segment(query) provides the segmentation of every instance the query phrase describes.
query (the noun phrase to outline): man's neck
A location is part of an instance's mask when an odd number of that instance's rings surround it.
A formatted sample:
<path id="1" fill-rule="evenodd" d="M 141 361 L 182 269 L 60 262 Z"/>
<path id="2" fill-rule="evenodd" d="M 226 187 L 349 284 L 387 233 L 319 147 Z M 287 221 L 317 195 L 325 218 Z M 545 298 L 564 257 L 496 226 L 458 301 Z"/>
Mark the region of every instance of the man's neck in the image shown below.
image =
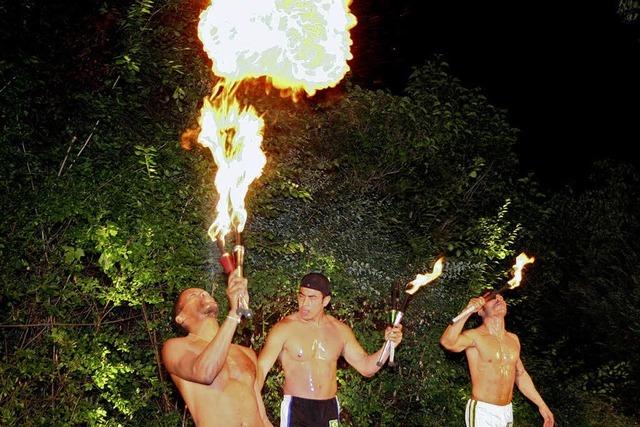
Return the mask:
<path id="1" fill-rule="evenodd" d="M 322 310 L 316 317 L 309 319 L 303 319 L 299 314 L 298 316 L 299 320 L 306 324 L 314 325 L 319 327 L 322 324 L 326 317 L 326 314 Z"/>
<path id="2" fill-rule="evenodd" d="M 219 327 L 217 320 L 214 318 L 206 318 L 190 329 L 189 334 L 197 337 L 203 340 L 207 341 L 211 341 L 216 335 L 218 331 Z"/>
<path id="3" fill-rule="evenodd" d="M 498 337 L 502 337 L 506 332 L 505 326 L 504 317 L 489 317 L 484 320 L 484 324 L 488 331 L 490 335 Z"/>

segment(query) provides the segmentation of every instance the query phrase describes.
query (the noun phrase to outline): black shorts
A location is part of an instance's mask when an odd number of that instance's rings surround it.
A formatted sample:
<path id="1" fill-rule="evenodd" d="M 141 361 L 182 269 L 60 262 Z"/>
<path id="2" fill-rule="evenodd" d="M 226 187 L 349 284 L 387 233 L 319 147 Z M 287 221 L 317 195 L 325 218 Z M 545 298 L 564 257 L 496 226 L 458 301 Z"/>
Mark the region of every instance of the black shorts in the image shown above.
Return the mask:
<path id="1" fill-rule="evenodd" d="M 339 424 L 339 404 L 336 397 L 324 400 L 307 399 L 293 396 L 285 395 L 281 407 L 281 427 L 337 427 Z"/>

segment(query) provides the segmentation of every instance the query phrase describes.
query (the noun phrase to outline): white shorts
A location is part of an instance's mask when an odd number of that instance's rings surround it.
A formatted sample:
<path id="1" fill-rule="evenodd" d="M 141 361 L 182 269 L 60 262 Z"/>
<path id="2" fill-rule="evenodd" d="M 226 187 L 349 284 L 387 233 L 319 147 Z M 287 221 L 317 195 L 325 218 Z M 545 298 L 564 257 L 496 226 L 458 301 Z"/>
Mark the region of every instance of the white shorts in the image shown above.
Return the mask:
<path id="1" fill-rule="evenodd" d="M 469 399 L 466 406 L 465 417 L 466 427 L 513 427 L 513 420 L 512 403 L 502 406 L 491 404 L 485 402 Z"/>

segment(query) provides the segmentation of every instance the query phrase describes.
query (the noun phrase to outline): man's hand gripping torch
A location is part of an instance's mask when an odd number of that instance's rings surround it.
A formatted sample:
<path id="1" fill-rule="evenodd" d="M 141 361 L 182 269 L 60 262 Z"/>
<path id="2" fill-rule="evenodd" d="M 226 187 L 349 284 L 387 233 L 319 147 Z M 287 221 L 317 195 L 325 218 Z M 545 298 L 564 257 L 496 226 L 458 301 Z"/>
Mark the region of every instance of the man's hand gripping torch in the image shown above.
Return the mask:
<path id="1" fill-rule="evenodd" d="M 392 367 L 396 365 L 394 360 L 395 354 L 395 344 L 391 339 L 386 340 L 381 353 L 376 364 L 378 367 L 382 367 L 387 359 L 388 355 L 388 365 Z M 404 313 L 403 311 L 393 310 L 392 315 L 394 317 L 392 327 L 396 327 L 400 326 Z"/>
<path id="2" fill-rule="evenodd" d="M 394 309 L 392 312 L 392 327 L 398 327 L 403 318 L 409 303 L 416 292 L 422 287 L 432 282 L 442 274 L 444 262 L 444 258 L 442 257 L 435 262 L 432 273 L 418 274 L 414 280 L 407 284 L 406 289 L 401 293 L 397 287 L 394 287 L 393 299 L 394 305 Z M 388 356 L 390 366 L 394 366 L 394 353 L 395 346 L 392 340 L 387 339 L 376 364 L 379 368 L 383 366 Z M 402 304 L 400 308 L 396 309 L 398 303 L 400 298 L 400 293 L 404 296 Z"/>
<path id="3" fill-rule="evenodd" d="M 235 231 L 235 245 L 233 249 L 233 255 L 227 252 L 225 246 L 224 241 L 220 237 L 216 238 L 216 242 L 221 254 L 219 261 L 224 271 L 227 275 L 232 274 L 236 269 L 239 276 L 243 278 L 243 268 L 245 249 L 242 244 L 240 232 Z M 236 313 L 242 318 L 247 318 L 252 317 L 253 313 L 243 295 L 239 297 Z"/>
<path id="4" fill-rule="evenodd" d="M 485 292 L 480 298 L 483 300 L 481 305 L 474 304 L 468 306 L 463 310 L 455 317 L 450 321 L 451 324 L 455 323 L 460 320 L 473 313 L 477 311 L 489 301 L 495 298 L 504 289 L 489 291 Z"/>

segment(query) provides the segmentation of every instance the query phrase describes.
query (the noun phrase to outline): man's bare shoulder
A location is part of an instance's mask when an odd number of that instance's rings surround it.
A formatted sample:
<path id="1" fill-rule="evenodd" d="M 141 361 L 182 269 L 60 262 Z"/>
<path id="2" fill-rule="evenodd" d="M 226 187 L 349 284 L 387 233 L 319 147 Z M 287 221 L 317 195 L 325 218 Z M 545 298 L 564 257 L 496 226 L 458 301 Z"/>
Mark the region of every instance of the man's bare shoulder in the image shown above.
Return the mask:
<path id="1" fill-rule="evenodd" d="M 256 351 L 249 347 L 237 344 L 231 344 L 232 346 L 237 348 L 244 353 L 249 357 L 255 362 L 257 359 Z"/>
<path id="2" fill-rule="evenodd" d="M 173 365 L 186 354 L 191 351 L 191 343 L 187 336 L 183 337 L 176 337 L 168 339 L 163 345 L 162 350 L 162 357 L 166 366 L 170 370 Z"/>
<path id="3" fill-rule="evenodd" d="M 163 351 L 168 350 L 174 351 L 179 349 L 188 347 L 190 345 L 190 341 L 186 335 L 181 337 L 174 337 L 167 340 L 163 345 Z"/>
<path id="4" fill-rule="evenodd" d="M 468 329 L 467 329 L 462 332 L 462 335 L 464 335 L 470 338 L 475 338 L 480 336 L 486 334 L 486 331 L 483 330 L 482 326 L 474 328 Z"/>
<path id="5" fill-rule="evenodd" d="M 520 341 L 518 335 L 514 333 L 510 332 L 507 331 L 507 336 L 516 342 L 519 347 L 520 345 Z"/>
<path id="6" fill-rule="evenodd" d="M 325 314 L 325 317 L 328 323 L 335 326 L 340 327 L 351 329 L 348 325 L 329 314 Z"/>
<path id="7" fill-rule="evenodd" d="M 339 333 L 344 336 L 344 334 L 352 335 L 353 331 L 351 327 L 345 323 L 341 321 L 330 315 L 326 315 L 327 322 L 330 327 L 336 328 Z"/>
<path id="8" fill-rule="evenodd" d="M 276 336 L 284 334 L 287 334 L 290 329 L 296 325 L 299 321 L 294 313 L 281 318 L 277 323 L 273 325 L 269 332 L 269 336 Z"/>

